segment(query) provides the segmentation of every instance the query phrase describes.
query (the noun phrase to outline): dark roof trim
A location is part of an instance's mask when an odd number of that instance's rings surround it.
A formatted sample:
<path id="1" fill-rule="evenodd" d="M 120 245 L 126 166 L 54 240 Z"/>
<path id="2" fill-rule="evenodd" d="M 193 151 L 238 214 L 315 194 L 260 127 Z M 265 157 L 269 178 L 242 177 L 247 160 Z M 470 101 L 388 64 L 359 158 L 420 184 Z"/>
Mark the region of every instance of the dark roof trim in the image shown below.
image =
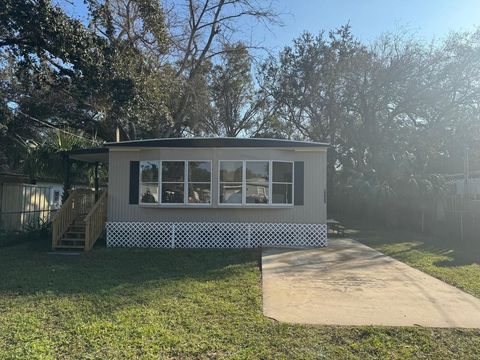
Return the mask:
<path id="1" fill-rule="evenodd" d="M 152 139 L 105 143 L 105 147 L 134 147 L 138 148 L 157 147 L 184 148 L 271 148 L 304 148 L 327 147 L 330 145 L 326 143 L 300 141 L 277 139 L 251 138 L 165 138 L 161 139 Z"/>
<path id="2" fill-rule="evenodd" d="M 24 184 L 31 184 L 31 180 L 29 176 L 25 174 L 15 172 L 7 171 L 0 171 L 0 183 L 2 182 Z M 36 183 L 53 183 L 57 184 L 62 183 L 60 180 L 54 177 L 44 176 L 38 176 L 34 179 Z"/>
<path id="3" fill-rule="evenodd" d="M 100 147 L 96 148 L 89 148 L 72 150 L 68 151 L 64 151 L 63 153 L 69 155 L 76 155 L 91 154 L 95 154 L 108 153 L 109 151 L 109 149 L 105 147 Z"/>
<path id="4" fill-rule="evenodd" d="M 465 174 L 463 173 L 457 173 L 455 174 L 439 174 L 439 175 L 444 177 L 447 180 L 461 180 L 465 179 Z M 471 179 L 480 177 L 480 170 L 471 170 L 469 173 L 469 178 Z"/>

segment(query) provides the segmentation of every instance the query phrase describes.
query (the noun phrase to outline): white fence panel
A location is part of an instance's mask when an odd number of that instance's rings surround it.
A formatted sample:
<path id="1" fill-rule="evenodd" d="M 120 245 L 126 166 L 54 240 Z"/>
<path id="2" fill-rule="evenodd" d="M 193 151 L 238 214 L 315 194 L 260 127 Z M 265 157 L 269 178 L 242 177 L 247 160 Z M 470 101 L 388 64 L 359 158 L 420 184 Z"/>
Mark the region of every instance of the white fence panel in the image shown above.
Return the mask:
<path id="1" fill-rule="evenodd" d="M 318 247 L 327 246 L 327 224 L 264 223 L 234 223 L 212 222 L 108 222 L 107 227 L 107 246 L 114 247 L 199 248 L 246 248 L 262 246 L 308 247 Z"/>

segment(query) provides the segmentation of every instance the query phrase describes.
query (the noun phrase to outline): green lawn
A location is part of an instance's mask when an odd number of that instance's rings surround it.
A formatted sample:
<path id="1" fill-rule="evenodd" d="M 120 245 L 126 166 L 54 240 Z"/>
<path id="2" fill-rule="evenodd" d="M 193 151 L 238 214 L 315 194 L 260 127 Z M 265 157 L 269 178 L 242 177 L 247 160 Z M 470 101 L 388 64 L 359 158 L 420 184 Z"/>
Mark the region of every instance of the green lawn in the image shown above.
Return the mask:
<path id="1" fill-rule="evenodd" d="M 48 244 L 27 243 L 0 249 L 0 359 L 71 358 L 127 359 L 138 358 L 227 358 L 350 359 L 402 359 L 406 358 L 431 359 L 478 359 L 480 355 L 480 331 L 379 327 L 321 327 L 280 324 L 262 316 L 260 273 L 258 266 L 258 251 L 210 251 L 109 249 L 98 247 L 89 253 L 78 256 L 47 255 Z"/>
<path id="2" fill-rule="evenodd" d="M 480 298 L 480 240 L 478 244 L 462 243 L 455 241 L 440 241 L 436 238 L 411 233 L 392 230 L 363 230 L 349 231 L 350 235 L 365 244 L 370 246 L 407 264 L 444 281 Z"/>

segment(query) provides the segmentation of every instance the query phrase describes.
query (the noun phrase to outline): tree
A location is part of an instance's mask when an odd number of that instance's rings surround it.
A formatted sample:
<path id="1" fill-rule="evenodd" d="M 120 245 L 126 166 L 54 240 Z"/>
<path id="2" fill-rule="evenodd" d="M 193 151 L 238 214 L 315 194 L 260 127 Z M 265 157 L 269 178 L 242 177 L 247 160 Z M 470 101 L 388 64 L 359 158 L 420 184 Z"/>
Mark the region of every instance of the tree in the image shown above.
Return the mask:
<path id="1" fill-rule="evenodd" d="M 112 88 L 113 98 L 110 102 L 112 106 L 105 121 L 106 129 L 120 127 L 125 138 L 179 136 L 185 133 L 197 133 L 202 130 L 210 115 L 209 73 L 219 57 L 229 51 L 233 51 L 232 37 L 239 32 L 238 25 L 241 19 L 246 20 L 250 19 L 268 24 L 277 22 L 277 16 L 270 5 L 250 0 L 235 0 L 231 1 L 217 0 L 187 0 L 182 4 L 165 4 L 166 10 L 160 4 L 158 0 L 88 0 L 92 16 L 92 23 L 98 35 L 106 39 L 109 45 L 115 52 L 111 64 L 118 79 L 125 80 Z M 122 106 L 115 106 L 115 92 L 124 88 L 126 98 Z"/>
<path id="2" fill-rule="evenodd" d="M 16 167 L 21 159 L 17 159 L 22 153 L 22 142 L 26 139 L 39 139 L 43 134 L 38 129 L 68 125 L 74 129 L 87 128 L 91 135 L 96 129 L 97 118 L 95 109 L 92 105 L 92 99 L 105 93 L 102 81 L 106 50 L 106 42 L 86 28 L 78 21 L 69 17 L 58 7 L 54 6 L 48 0 L 29 0 L 20 2 L 7 0 L 0 3 L 0 47 L 2 91 L 2 126 L 5 139 L 2 143 L 2 150 L 8 152 L 10 165 Z"/>
<path id="3" fill-rule="evenodd" d="M 21 59 L 20 64 L 30 65 L 33 69 L 43 63 L 48 63 L 58 74 L 73 77 L 78 76 L 78 70 L 89 73 L 97 70 L 96 66 L 103 56 L 102 52 L 104 42 L 91 31 L 85 28 L 80 21 L 70 18 L 57 6 L 53 6 L 49 0 L 28 0 L 20 2 L 9 0 L 4 0 L 0 5 L 0 49 L 4 52 L 15 55 Z"/>
<path id="4" fill-rule="evenodd" d="M 92 16 L 91 22 L 98 35 L 105 38 L 112 50 L 110 57 L 110 78 L 112 96 L 104 105 L 105 120 L 102 124 L 112 137 L 116 127 L 120 128 L 123 138 L 132 139 L 154 137 L 162 137 L 167 129 L 172 126 L 173 120 L 169 106 L 172 99 L 178 91 L 174 78 L 174 71 L 171 65 L 166 60 L 169 48 L 169 37 L 165 22 L 163 10 L 158 1 L 154 0 L 115 0 L 105 1 L 89 0 L 90 9 Z"/>
<path id="5" fill-rule="evenodd" d="M 328 142 L 332 145 L 328 157 L 329 193 L 332 194 L 335 172 L 340 156 L 341 146 L 338 142 L 340 138 L 340 134 L 352 120 L 350 108 L 354 95 L 349 92 L 345 75 L 352 64 L 352 58 L 358 54 L 363 54 L 367 51 L 351 34 L 349 25 L 326 34 L 321 33 L 316 37 L 308 33 L 303 34 L 295 40 L 293 46 L 285 48 L 280 54 L 278 58 L 270 58 L 262 67 L 263 91 L 270 96 L 274 114 L 283 122 L 283 128 L 288 129 L 289 137 Z"/>
<path id="6" fill-rule="evenodd" d="M 38 142 L 30 139 L 22 143 L 25 148 L 26 156 L 22 165 L 24 174 L 29 176 L 32 182 L 36 181 L 37 177 L 42 176 L 49 176 L 56 175 L 59 181 L 63 181 L 64 169 L 64 165 L 62 156 L 62 152 L 72 150 L 99 145 L 97 141 L 93 143 L 80 135 L 74 134 L 72 129 L 51 130 L 51 129 L 43 131 L 42 139 Z M 73 176 L 77 176 L 81 175 L 78 170 L 85 170 L 87 164 L 77 164 L 73 170 Z"/>
<path id="7" fill-rule="evenodd" d="M 369 46 L 363 45 L 353 37 L 347 25 L 325 36 L 323 32 L 315 37 L 307 32 L 295 40 L 293 46 L 285 48 L 278 57 L 269 59 L 262 68 L 264 89 L 269 95 L 272 106 L 276 107 L 274 114 L 286 127 L 294 125 L 290 137 L 331 142 L 328 160 L 328 183 L 330 204 L 338 203 L 334 196 L 357 193 L 361 199 L 368 193 L 370 199 L 388 199 L 371 202 L 384 214 L 393 196 L 402 196 L 403 183 L 415 182 L 419 184 L 431 183 L 430 176 L 441 168 L 445 172 L 454 172 L 454 167 L 445 165 L 445 160 L 451 158 L 453 163 L 462 164 L 465 145 L 476 146 L 480 127 L 478 96 L 479 75 L 478 70 L 479 34 L 453 34 L 443 43 L 426 45 L 404 34 L 386 34 Z M 417 194 L 417 198 L 430 199 L 427 195 Z"/>
<path id="8" fill-rule="evenodd" d="M 260 129 L 263 121 L 259 116 L 261 110 L 265 108 L 265 99 L 259 92 L 255 93 L 251 72 L 251 61 L 249 53 L 246 46 L 241 43 L 231 45 L 227 45 L 221 57 L 221 62 L 213 67 L 210 78 L 210 85 L 209 83 L 213 111 L 210 117 L 206 118 L 202 127 L 208 133 L 220 136 L 235 137 L 242 135 L 255 135 L 256 131 Z"/>
<path id="9" fill-rule="evenodd" d="M 176 68 L 175 79 L 180 85 L 180 92 L 177 96 L 172 108 L 172 114 L 175 124 L 169 131 L 168 136 L 179 136 L 186 129 L 195 129 L 201 127 L 202 117 L 198 118 L 196 112 L 192 113 L 191 108 L 208 108 L 208 103 L 196 103 L 207 99 L 198 96 L 197 87 L 206 88 L 206 73 L 210 63 L 215 63 L 218 57 L 236 47 L 230 45 L 235 44 L 234 37 L 242 33 L 242 25 L 251 22 L 268 26 L 275 24 L 280 24 L 278 15 L 273 8 L 270 2 L 265 2 L 254 0 L 185 0 L 182 5 L 172 4 L 171 9 L 167 11 L 167 21 L 170 33 L 172 48 L 172 56 L 175 61 Z M 248 44 L 248 48 L 258 47 L 253 44 Z"/>

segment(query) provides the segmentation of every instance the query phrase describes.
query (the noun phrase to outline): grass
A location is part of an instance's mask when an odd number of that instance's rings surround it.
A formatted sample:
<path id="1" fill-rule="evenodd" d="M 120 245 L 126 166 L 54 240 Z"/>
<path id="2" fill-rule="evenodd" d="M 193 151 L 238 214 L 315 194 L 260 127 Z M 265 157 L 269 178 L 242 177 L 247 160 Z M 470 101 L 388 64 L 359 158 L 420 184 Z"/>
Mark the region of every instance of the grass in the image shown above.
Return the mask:
<path id="1" fill-rule="evenodd" d="M 466 243 L 461 243 L 454 241 L 439 240 L 436 238 L 402 231 L 373 229 L 375 230 L 359 230 L 353 231 L 349 234 L 363 243 L 372 247 L 407 264 L 461 289 L 480 298 L 480 242 L 476 244 Z"/>
<path id="2" fill-rule="evenodd" d="M 46 225 L 41 225 L 34 228 L 29 228 L 22 232 L 20 231 L 4 231 L 1 227 L 0 223 L 0 248 L 7 246 L 9 246 L 31 241 L 48 236 L 48 231 Z"/>
<path id="3" fill-rule="evenodd" d="M 0 359 L 7 359 L 105 359 L 162 358 L 305 359 L 431 359 L 476 359 L 480 357 L 480 331 L 439 329 L 380 327 L 344 327 L 306 326 L 282 324 L 263 317 L 261 309 L 261 290 L 258 252 L 243 250 L 195 250 L 113 249 L 97 247 L 92 252 L 78 256 L 48 255 L 48 244 L 33 242 L 0 249 Z"/>

